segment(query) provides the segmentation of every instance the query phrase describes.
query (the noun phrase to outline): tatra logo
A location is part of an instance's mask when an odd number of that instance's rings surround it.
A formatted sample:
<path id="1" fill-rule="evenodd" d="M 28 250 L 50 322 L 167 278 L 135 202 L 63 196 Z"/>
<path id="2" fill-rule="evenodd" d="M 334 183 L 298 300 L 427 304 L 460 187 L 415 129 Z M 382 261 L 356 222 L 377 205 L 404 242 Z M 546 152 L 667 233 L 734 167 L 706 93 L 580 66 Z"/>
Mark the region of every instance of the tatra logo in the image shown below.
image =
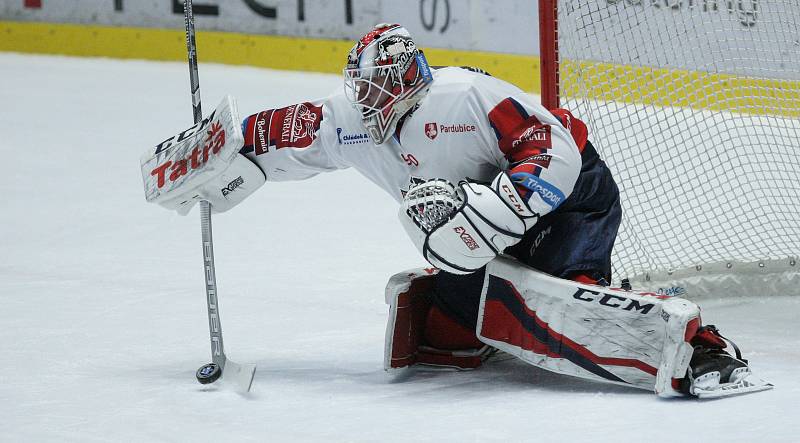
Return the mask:
<path id="1" fill-rule="evenodd" d="M 337 133 L 338 143 L 347 145 L 352 144 L 357 144 L 366 143 L 370 141 L 369 133 L 363 133 L 343 134 L 343 128 L 337 128 Z"/>
<path id="2" fill-rule="evenodd" d="M 466 123 L 462 124 L 452 124 L 448 125 L 434 122 L 425 123 L 424 129 L 426 136 L 432 140 L 436 138 L 439 133 L 445 134 L 475 132 L 477 129 L 475 125 Z"/>
<path id="3" fill-rule="evenodd" d="M 438 134 L 438 128 L 437 123 L 433 122 L 430 122 L 425 124 L 424 129 L 425 134 L 428 138 L 432 140 L 436 138 Z"/>
<path id="4" fill-rule="evenodd" d="M 223 196 L 227 196 L 228 195 L 235 190 L 244 183 L 243 177 L 241 176 L 240 176 L 234 180 L 227 185 L 226 187 L 221 190 Z"/>
<path id="5" fill-rule="evenodd" d="M 633 312 L 637 312 L 641 314 L 647 314 L 656 306 L 651 303 L 642 303 L 639 301 L 616 295 L 598 292 L 580 288 L 573 294 L 573 298 L 579 300 L 587 302 L 597 302 L 601 305 L 608 307 L 620 309 Z"/>
<path id="6" fill-rule="evenodd" d="M 226 142 L 226 137 L 225 130 L 219 122 L 212 122 L 201 150 L 199 145 L 195 146 L 186 158 L 166 161 L 151 171 L 149 175 L 157 177 L 157 188 L 161 188 L 166 184 L 167 174 L 167 169 L 170 169 L 169 177 L 170 182 L 174 182 L 186 175 L 192 170 L 198 169 L 205 165 L 211 155 L 217 155 Z"/>
<path id="7" fill-rule="evenodd" d="M 455 232 L 459 235 L 461 239 L 470 250 L 474 250 L 480 247 L 478 244 L 470 234 L 466 232 L 466 228 L 460 226 L 453 228 Z"/>

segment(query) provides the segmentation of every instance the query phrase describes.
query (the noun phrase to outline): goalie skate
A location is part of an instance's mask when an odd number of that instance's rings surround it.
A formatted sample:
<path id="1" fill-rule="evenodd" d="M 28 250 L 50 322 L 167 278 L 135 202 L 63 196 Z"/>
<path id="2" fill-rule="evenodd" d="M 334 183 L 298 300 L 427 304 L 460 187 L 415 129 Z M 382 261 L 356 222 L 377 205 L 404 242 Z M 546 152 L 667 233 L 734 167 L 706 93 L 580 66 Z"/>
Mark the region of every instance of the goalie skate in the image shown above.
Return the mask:
<path id="1" fill-rule="evenodd" d="M 722 350 L 726 347 L 724 338 L 713 325 L 708 325 L 701 328 L 692 340 L 694 347 L 693 353 L 686 377 L 681 380 L 681 391 L 702 399 L 718 398 L 772 389 L 773 385 L 753 375 L 747 361 L 742 358 L 740 350 L 732 341 L 728 340 L 735 352 L 735 357 Z"/>
<path id="2" fill-rule="evenodd" d="M 710 399 L 749 393 L 772 389 L 773 385 L 753 375 L 749 368 L 747 366 L 735 369 L 731 375 L 728 383 L 720 383 L 720 372 L 709 373 L 695 380 L 691 393 L 701 399 Z"/>

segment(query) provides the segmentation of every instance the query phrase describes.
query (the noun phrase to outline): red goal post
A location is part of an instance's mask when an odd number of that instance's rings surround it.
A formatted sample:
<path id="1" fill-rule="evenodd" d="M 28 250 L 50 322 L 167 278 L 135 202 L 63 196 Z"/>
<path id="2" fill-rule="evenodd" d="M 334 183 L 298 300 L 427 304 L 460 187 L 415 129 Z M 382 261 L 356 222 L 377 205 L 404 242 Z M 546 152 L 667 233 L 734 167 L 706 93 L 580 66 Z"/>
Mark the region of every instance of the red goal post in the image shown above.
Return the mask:
<path id="1" fill-rule="evenodd" d="M 558 20 L 557 10 L 558 0 L 539 0 L 539 25 L 541 92 L 541 103 L 548 109 L 554 109 L 559 107 L 558 87 L 559 83 L 558 54 Z"/>
<path id="2" fill-rule="evenodd" d="M 709 294 L 800 293 L 800 92 L 800 9 L 794 0 L 539 0 L 539 22 L 542 103 L 546 108 L 566 107 L 589 125 L 591 140 L 614 174 L 621 191 L 623 221 L 613 255 L 615 285 L 624 277 L 641 289 L 695 295 Z"/>

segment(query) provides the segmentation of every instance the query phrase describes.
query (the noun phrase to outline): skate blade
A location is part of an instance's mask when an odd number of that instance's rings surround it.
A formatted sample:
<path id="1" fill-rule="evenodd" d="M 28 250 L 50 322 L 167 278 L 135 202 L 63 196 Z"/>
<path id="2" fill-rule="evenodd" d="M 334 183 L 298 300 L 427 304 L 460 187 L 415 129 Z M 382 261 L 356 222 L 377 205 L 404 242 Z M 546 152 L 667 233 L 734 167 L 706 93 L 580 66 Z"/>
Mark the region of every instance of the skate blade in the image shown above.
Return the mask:
<path id="1" fill-rule="evenodd" d="M 751 393 L 772 389 L 774 385 L 758 378 L 749 376 L 734 383 L 721 384 L 712 389 L 705 390 L 699 389 L 695 389 L 694 395 L 701 399 L 711 399 Z"/>

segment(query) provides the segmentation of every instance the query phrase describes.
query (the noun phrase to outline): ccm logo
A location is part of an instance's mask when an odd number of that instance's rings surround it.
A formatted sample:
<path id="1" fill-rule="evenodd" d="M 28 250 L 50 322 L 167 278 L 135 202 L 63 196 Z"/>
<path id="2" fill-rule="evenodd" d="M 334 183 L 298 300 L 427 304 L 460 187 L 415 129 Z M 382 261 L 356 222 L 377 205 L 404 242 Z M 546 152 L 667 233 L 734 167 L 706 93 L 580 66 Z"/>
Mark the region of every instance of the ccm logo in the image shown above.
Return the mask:
<path id="1" fill-rule="evenodd" d="M 643 304 L 636 300 L 632 300 L 621 296 L 582 289 L 578 289 L 573 295 L 575 299 L 587 302 L 597 302 L 601 305 L 613 308 L 617 308 L 628 311 L 635 311 L 643 314 L 647 314 L 653 309 L 655 305 L 651 303 L 647 303 Z"/>
<path id="2" fill-rule="evenodd" d="M 521 213 L 525 213 L 525 210 L 523 206 L 517 198 L 518 194 L 507 185 L 503 185 L 502 188 L 506 196 L 517 212 Z"/>
<path id="3" fill-rule="evenodd" d="M 470 250 L 474 250 L 480 247 L 471 235 L 467 233 L 464 227 L 459 226 L 452 229 L 458 234 L 460 238 Z"/>

